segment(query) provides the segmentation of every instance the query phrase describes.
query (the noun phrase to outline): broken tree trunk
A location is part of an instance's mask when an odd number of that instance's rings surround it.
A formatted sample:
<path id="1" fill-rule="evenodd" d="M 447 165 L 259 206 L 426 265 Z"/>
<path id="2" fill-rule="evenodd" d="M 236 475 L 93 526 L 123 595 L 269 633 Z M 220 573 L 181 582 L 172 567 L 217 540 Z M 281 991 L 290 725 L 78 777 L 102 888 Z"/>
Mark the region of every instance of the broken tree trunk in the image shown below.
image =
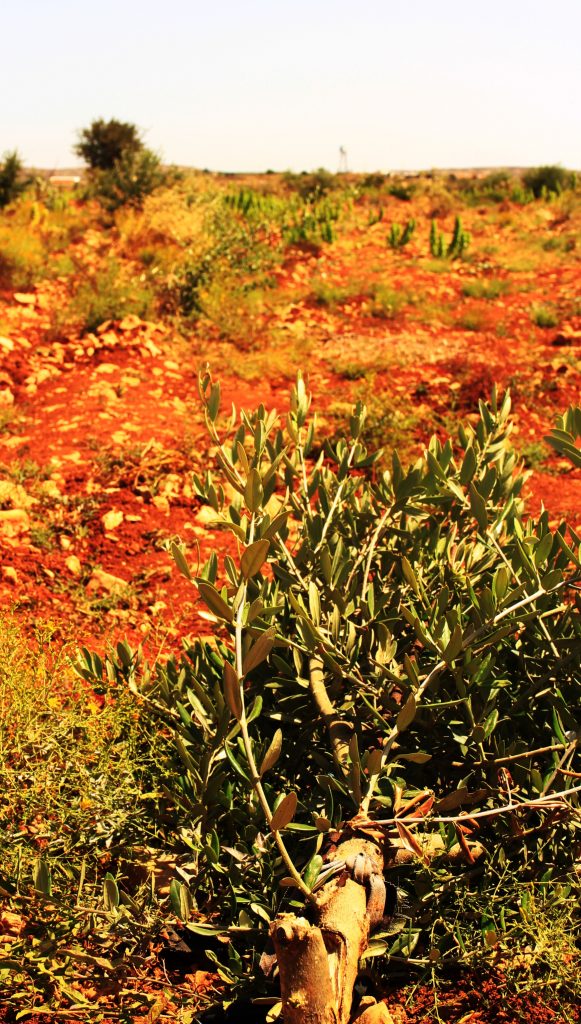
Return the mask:
<path id="1" fill-rule="evenodd" d="M 279 966 L 283 1024 L 350 1024 L 353 993 L 360 958 L 367 946 L 371 927 L 383 913 L 384 888 L 380 907 L 377 901 L 377 887 L 354 880 L 346 871 L 332 879 L 322 888 L 311 921 L 291 914 L 281 914 L 272 922 L 270 931 Z M 368 868 L 367 875 L 381 878 L 383 874 L 383 853 L 375 842 L 355 835 L 341 843 L 331 858 L 351 863 L 364 860 Z M 390 1017 L 383 1003 L 364 1008 L 356 1020 L 362 1024 L 388 1024 Z"/>

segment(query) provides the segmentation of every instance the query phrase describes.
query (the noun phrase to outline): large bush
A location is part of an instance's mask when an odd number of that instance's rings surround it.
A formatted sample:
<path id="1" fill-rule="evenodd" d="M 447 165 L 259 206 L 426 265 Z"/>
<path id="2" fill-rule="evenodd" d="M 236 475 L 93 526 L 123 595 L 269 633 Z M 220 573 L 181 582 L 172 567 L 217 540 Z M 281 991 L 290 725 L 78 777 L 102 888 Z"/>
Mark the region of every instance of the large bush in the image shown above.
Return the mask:
<path id="1" fill-rule="evenodd" d="M 520 494 L 524 479 L 510 445 L 509 398 L 481 405 L 477 424 L 460 427 L 457 441 L 432 439 L 423 457 L 406 469 L 394 453 L 391 472 L 370 477 L 375 459 L 360 444 L 366 409 L 359 403 L 350 421 L 350 437 L 325 450 L 317 443 L 303 379 L 299 377 L 284 426 L 263 408 L 233 419 L 227 440 L 219 436 L 219 390 L 207 374 L 200 383 L 211 436 L 219 454 L 220 478 L 197 479 L 198 491 L 239 545 L 239 557 L 224 556 L 224 573 L 215 553 L 193 579 L 183 545 L 172 546 L 177 565 L 194 583 L 216 626 L 216 640 L 195 642 L 181 658 L 144 671 L 136 654 L 110 658 L 107 675 L 140 687 L 174 733 L 176 757 L 166 785 L 180 806 L 188 861 L 173 888 L 174 906 L 193 932 L 230 934 L 233 945 L 221 976 L 234 986 L 257 966 L 252 953 L 264 949 L 268 924 L 275 943 L 303 920 L 278 916 L 282 909 L 324 922 L 330 896 L 339 899 L 351 861 L 341 850 L 372 849 L 406 894 L 407 912 L 393 936 L 398 890 L 392 885 L 369 953 L 384 953 L 427 965 L 481 961 L 530 940 L 531 891 L 542 885 L 545 917 L 571 921 L 579 886 L 574 872 L 579 822 L 575 769 L 580 728 L 579 537 L 563 523 L 551 529 L 546 511 L 535 521 L 524 518 Z M 550 439 L 556 448 L 578 461 L 575 437 L 581 434 L 581 412 L 570 410 Z M 278 948 L 286 1020 L 289 1015 L 286 953 Z M 87 653 L 82 670 L 90 680 L 101 670 Z M 353 920 L 333 918 L 345 941 Z M 366 943 L 370 920 L 362 924 L 362 949 Z"/>
<path id="2" fill-rule="evenodd" d="M 83 159 L 92 170 L 110 170 L 120 159 L 128 154 L 133 154 L 143 149 L 143 144 L 139 130 L 134 124 L 123 122 L 113 119 L 106 121 L 102 119 L 97 119 L 89 126 L 80 131 L 78 141 L 74 147 L 74 152 Z"/>
<path id="3" fill-rule="evenodd" d="M 127 150 L 117 159 L 111 168 L 95 171 L 92 178 L 92 191 L 108 210 L 114 210 L 126 204 L 139 206 L 145 197 L 161 186 L 169 183 L 168 175 L 162 168 L 160 158 L 153 152 L 145 147 L 135 150 Z"/>

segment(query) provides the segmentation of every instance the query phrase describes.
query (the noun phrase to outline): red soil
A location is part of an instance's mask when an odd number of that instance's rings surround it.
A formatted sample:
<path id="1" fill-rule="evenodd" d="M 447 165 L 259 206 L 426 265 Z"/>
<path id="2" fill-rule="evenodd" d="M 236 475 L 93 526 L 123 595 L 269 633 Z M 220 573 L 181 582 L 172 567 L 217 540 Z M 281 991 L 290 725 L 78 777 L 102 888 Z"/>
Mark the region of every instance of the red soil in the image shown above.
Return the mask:
<path id="1" fill-rule="evenodd" d="M 0 524 L 3 567 L 0 577 L 0 606 L 13 609 L 26 624 L 50 620 L 62 635 L 101 649 L 121 636 L 146 644 L 150 654 L 210 627 L 199 615 L 195 590 L 178 574 L 163 544 L 178 534 L 187 543 L 195 566 L 199 544 L 202 556 L 233 543 L 207 526 L 207 514 L 193 494 L 189 471 L 203 472 L 214 464 L 197 399 L 196 372 L 210 350 L 223 386 L 224 406 L 252 407 L 260 402 L 285 410 L 289 383 L 299 363 L 308 371 L 314 409 L 325 418 L 331 405 L 362 392 L 361 372 L 371 373 L 370 393 L 415 414 L 404 435 L 407 448 L 418 450 L 434 428 L 444 435 L 459 417 L 470 417 L 493 386 L 513 388 L 514 443 L 537 456 L 538 465 L 525 489 L 531 515 L 547 506 L 554 524 L 563 516 L 580 525 L 581 473 L 539 446 L 557 414 L 579 398 L 578 346 L 581 318 L 570 317 L 565 325 L 573 340 L 565 347 L 553 345 L 559 332 L 534 327 L 530 318 L 531 302 L 550 298 L 558 302 L 579 291 L 579 263 L 543 253 L 537 270 L 510 274 L 511 290 L 494 301 L 467 299 L 461 289 L 479 278 L 469 265 L 451 263 L 444 273 L 435 273 L 411 244 L 404 255 L 385 250 L 385 225 L 360 228 L 318 253 L 299 252 L 278 272 L 277 307 L 262 313 L 263 332 L 289 338 L 288 362 L 266 339 L 261 370 L 256 355 L 219 341 L 179 338 L 163 326 L 130 318 L 83 337 L 54 337 L 53 313 L 65 300 L 66 282 L 44 282 L 32 295 L 1 297 L 0 384 L 8 410 L 19 414 L 0 434 L 0 481 L 22 483 L 20 490 L 0 494 L 0 510 L 25 508 L 18 526 Z M 384 318 L 371 315 L 369 299 L 357 294 L 339 307 L 317 305 L 308 287 L 313 278 L 337 284 L 378 278 L 377 267 L 388 269 L 390 288 L 408 297 L 396 314 Z M 495 238 L 493 228 L 480 226 L 478 244 Z M 123 586 L 99 576 L 99 569 L 127 583 Z M 294 343 L 308 336 L 306 355 Z M 497 267 L 495 279 L 510 276 Z M 93 253 L 94 238 L 85 247 Z"/>

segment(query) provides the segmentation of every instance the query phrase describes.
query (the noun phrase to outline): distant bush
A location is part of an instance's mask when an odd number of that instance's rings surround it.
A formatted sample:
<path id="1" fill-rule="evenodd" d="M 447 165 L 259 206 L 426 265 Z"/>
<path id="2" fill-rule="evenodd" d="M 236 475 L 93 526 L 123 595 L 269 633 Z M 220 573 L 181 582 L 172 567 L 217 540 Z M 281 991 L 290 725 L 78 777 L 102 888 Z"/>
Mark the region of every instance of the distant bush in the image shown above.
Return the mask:
<path id="1" fill-rule="evenodd" d="M 74 147 L 74 152 L 84 160 L 92 170 L 110 171 L 120 159 L 128 154 L 134 154 L 144 148 L 140 133 L 134 124 L 123 122 L 113 119 L 106 121 L 99 119 L 92 122 L 90 126 L 80 131 L 78 143 Z"/>
<path id="2" fill-rule="evenodd" d="M 390 186 L 388 190 L 389 195 L 402 201 L 410 201 L 412 198 L 415 191 L 415 187 L 413 184 L 407 185 L 397 183 Z"/>
<path id="3" fill-rule="evenodd" d="M 22 163 L 17 151 L 13 151 L 4 153 L 2 165 L 0 163 L 0 208 L 4 207 L 16 199 L 21 192 L 27 187 L 28 181 L 24 179 Z"/>
<path id="4" fill-rule="evenodd" d="M 324 168 L 320 168 L 311 173 L 303 172 L 299 174 L 291 172 L 286 172 L 283 178 L 285 184 L 293 191 L 297 192 L 302 198 L 307 199 L 317 198 L 324 195 L 333 190 L 344 187 L 344 183 L 339 176 L 333 174 Z"/>
<path id="5" fill-rule="evenodd" d="M 366 190 L 373 190 L 380 189 L 386 183 L 386 175 L 380 172 L 374 172 L 365 175 L 360 182 L 360 188 Z"/>
<path id="6" fill-rule="evenodd" d="M 467 204 L 474 205 L 486 202 L 491 203 L 498 203 L 510 198 L 511 192 L 515 185 L 515 180 L 508 171 L 499 170 L 490 173 L 481 178 L 473 177 L 466 179 L 458 179 L 455 184 L 457 190 Z"/>
<path id="7" fill-rule="evenodd" d="M 566 188 L 575 187 L 575 174 L 557 165 L 547 165 L 529 169 L 523 176 L 523 183 L 533 194 L 536 199 L 548 195 L 558 195 Z"/>
<path id="8" fill-rule="evenodd" d="M 535 197 L 533 193 L 530 189 L 524 187 L 523 183 L 517 183 L 513 188 L 510 195 L 510 200 L 519 205 L 527 205 L 533 201 Z"/>
<path id="9" fill-rule="evenodd" d="M 107 209 L 114 210 L 125 204 L 140 205 L 145 197 L 150 194 L 157 188 L 168 184 L 168 173 L 162 169 L 160 158 L 152 151 L 145 148 L 135 150 L 126 150 L 110 169 L 96 172 L 93 178 L 92 190 Z"/>

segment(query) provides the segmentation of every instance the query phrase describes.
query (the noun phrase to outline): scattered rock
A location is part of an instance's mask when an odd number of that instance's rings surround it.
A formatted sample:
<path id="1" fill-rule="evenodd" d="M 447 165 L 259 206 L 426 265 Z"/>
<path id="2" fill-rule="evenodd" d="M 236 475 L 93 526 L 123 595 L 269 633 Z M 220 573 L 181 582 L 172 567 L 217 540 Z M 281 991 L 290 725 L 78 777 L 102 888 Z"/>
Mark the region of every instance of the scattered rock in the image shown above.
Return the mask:
<path id="1" fill-rule="evenodd" d="M 66 568 L 74 575 L 81 575 L 82 571 L 82 567 L 81 563 L 79 559 L 76 555 L 72 554 L 66 558 L 65 563 Z"/>
<path id="2" fill-rule="evenodd" d="M 23 447 L 31 440 L 30 435 L 22 435 L 16 434 L 6 437 L 0 437 L 0 443 L 5 446 L 10 448 Z"/>
<path id="3" fill-rule="evenodd" d="M 100 334 L 100 342 L 102 346 L 107 347 L 113 347 L 119 345 L 119 339 L 115 331 L 111 330 L 106 330 Z"/>
<path id="4" fill-rule="evenodd" d="M 18 303 L 22 305 L 36 305 L 36 295 L 32 293 L 25 293 L 15 292 L 13 296 L 14 300 Z"/>
<path id="5" fill-rule="evenodd" d="M 169 473 L 164 477 L 159 486 L 159 494 L 165 497 L 170 501 L 178 497 L 181 492 L 182 486 L 182 478 L 179 474 Z"/>
<path id="6" fill-rule="evenodd" d="M 104 528 L 107 532 L 112 531 L 123 522 L 124 516 L 123 511 L 112 509 L 103 515 L 101 518 Z"/>
<path id="7" fill-rule="evenodd" d="M 0 504 L 9 504 L 15 509 L 27 509 L 36 503 L 36 499 L 29 495 L 21 484 L 17 484 L 9 480 L 0 480 Z"/>
<path id="8" fill-rule="evenodd" d="M 158 600 L 146 608 L 147 613 L 153 617 L 157 616 L 163 611 L 167 608 L 167 603 L 162 600 Z"/>
<path id="9" fill-rule="evenodd" d="M 88 393 L 91 396 L 95 396 L 104 400 L 104 401 L 117 402 L 120 397 L 114 387 L 103 381 L 98 381 L 90 386 Z"/>
<path id="10" fill-rule="evenodd" d="M 87 592 L 91 593 L 99 590 L 103 590 L 111 594 L 120 593 L 127 589 L 129 585 L 127 581 L 103 570 L 98 568 L 93 570 L 91 577 L 86 588 Z"/>
<path id="11" fill-rule="evenodd" d="M 200 524 L 205 525 L 215 525 L 218 520 L 219 522 L 219 517 L 215 510 L 210 505 L 204 505 L 200 507 L 195 516 L 196 521 Z"/>
<path id="12" fill-rule="evenodd" d="M 6 386 L 6 388 L 0 390 L 0 407 L 9 407 L 14 405 L 15 400 L 14 395 L 10 388 Z"/>
<path id="13" fill-rule="evenodd" d="M 5 581 L 10 584 L 14 585 L 18 583 L 19 577 L 17 571 L 13 566 L 6 565 L 2 567 L 2 576 Z"/>
<path id="14" fill-rule="evenodd" d="M 113 443 L 117 445 L 122 445 L 126 443 L 128 439 L 128 435 L 125 430 L 120 430 L 115 432 L 110 436 Z"/>
<path id="15" fill-rule="evenodd" d="M 13 351 L 14 347 L 14 343 L 11 339 L 4 337 L 0 336 L 0 348 L 4 349 L 4 350 L 9 352 Z"/>
<path id="16" fill-rule="evenodd" d="M 44 496 L 56 499 L 61 497 L 61 492 L 55 480 L 50 478 L 42 482 L 40 490 Z"/>
<path id="17" fill-rule="evenodd" d="M 7 910 L 2 910 L 0 914 L 0 935 L 9 937 L 19 936 L 26 926 L 26 919 Z"/>
<path id="18" fill-rule="evenodd" d="M 139 317 L 134 314 L 129 314 L 118 323 L 118 329 L 122 331 L 131 331 L 143 325 L 144 323 Z"/>
<path id="19" fill-rule="evenodd" d="M 145 338 L 142 345 L 140 349 L 141 353 L 146 356 L 149 355 L 154 357 L 161 355 L 161 349 L 153 342 L 151 338 Z"/>
<path id="20" fill-rule="evenodd" d="M 0 535 L 7 539 L 15 539 L 26 533 L 30 530 L 30 518 L 26 511 L 22 509 L 10 509 L 0 511 Z"/>

